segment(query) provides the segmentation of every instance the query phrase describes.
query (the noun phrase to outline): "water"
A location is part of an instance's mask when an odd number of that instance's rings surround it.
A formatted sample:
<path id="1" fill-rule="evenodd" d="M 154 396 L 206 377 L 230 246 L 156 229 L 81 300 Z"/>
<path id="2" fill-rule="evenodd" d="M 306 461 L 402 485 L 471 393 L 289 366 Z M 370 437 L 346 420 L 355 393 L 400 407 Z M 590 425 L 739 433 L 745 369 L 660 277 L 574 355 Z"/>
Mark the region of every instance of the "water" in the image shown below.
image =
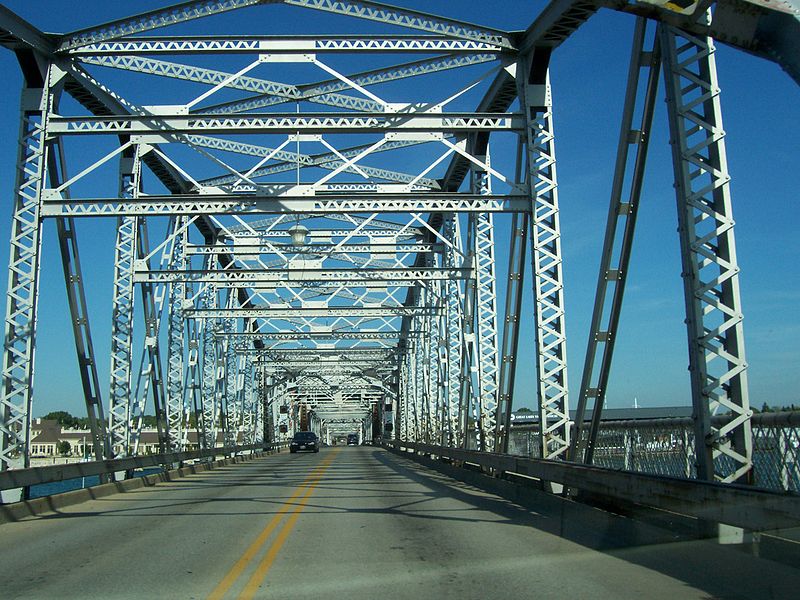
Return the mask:
<path id="1" fill-rule="evenodd" d="M 95 475 L 36 485 L 30 487 L 30 499 L 43 497 L 75 490 L 98 485 L 100 483 L 99 476 Z M 134 471 L 134 477 L 139 477 L 162 472 L 162 467 L 151 467 Z"/>

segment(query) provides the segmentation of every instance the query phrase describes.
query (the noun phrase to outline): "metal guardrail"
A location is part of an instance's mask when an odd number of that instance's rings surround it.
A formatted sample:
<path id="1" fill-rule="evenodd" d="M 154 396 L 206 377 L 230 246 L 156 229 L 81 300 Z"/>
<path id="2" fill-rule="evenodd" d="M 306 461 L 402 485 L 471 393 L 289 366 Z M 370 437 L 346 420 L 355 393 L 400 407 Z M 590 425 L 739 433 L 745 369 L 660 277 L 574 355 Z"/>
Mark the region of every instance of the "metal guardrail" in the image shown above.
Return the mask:
<path id="1" fill-rule="evenodd" d="M 607 421 L 601 424 L 594 452 L 594 465 L 602 467 L 691 479 L 695 478 L 694 434 L 691 417 L 641 420 Z M 751 420 L 753 436 L 753 463 L 754 484 L 760 488 L 800 492 L 800 412 L 756 413 Z M 509 444 L 509 454 L 539 458 L 538 425 L 511 428 Z M 715 417 L 711 420 L 718 426 L 725 422 L 726 417 Z M 725 467 L 719 462 L 720 470 Z"/>
<path id="2" fill-rule="evenodd" d="M 249 451 L 272 450 L 288 446 L 288 441 L 269 444 L 262 444 L 225 447 L 177 453 L 169 453 L 87 462 L 9 470 L 0 472 L 0 490 L 29 487 L 35 485 L 71 479 L 131 470 L 135 469 L 183 462 L 188 460 L 208 458 L 213 460 L 216 456 L 229 455 Z"/>
<path id="3" fill-rule="evenodd" d="M 538 459 L 452 448 L 409 442 L 386 440 L 382 444 L 400 451 L 405 451 L 474 464 L 498 473 L 511 473 L 548 482 L 557 483 L 569 488 L 608 498 L 673 512 L 706 521 L 722 523 L 754 531 L 763 531 L 800 526 L 800 494 L 762 489 L 736 484 L 724 484 L 611 469 L 568 462 Z"/>

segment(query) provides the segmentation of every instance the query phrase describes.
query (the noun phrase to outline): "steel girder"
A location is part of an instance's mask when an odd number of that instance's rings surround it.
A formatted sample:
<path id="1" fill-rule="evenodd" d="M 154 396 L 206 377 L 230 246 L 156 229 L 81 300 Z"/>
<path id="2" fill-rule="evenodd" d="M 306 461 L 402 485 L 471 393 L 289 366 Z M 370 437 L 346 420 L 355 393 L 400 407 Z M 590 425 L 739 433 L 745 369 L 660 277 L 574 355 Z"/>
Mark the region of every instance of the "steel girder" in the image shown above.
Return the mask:
<path id="1" fill-rule="evenodd" d="M 323 195 L 315 197 L 311 194 L 297 197 L 278 197 L 239 195 L 196 195 L 184 197 L 155 196 L 137 199 L 115 198 L 78 198 L 74 199 L 50 198 L 43 203 L 42 217 L 140 216 L 199 215 L 215 214 L 242 215 L 269 213 L 278 214 L 295 214 L 298 210 L 327 214 L 361 212 L 406 213 L 413 212 L 521 212 L 525 210 L 525 199 L 517 195 L 499 195 L 487 197 L 477 197 L 467 194 L 444 194 L 439 197 L 427 194 L 423 197 L 415 197 L 411 192 L 394 198 L 388 194 L 362 197 L 357 193 L 340 198 Z"/>
<path id="2" fill-rule="evenodd" d="M 341 133 L 435 133 L 464 133 L 478 131 L 521 131 L 526 123 L 520 115 L 501 113 L 402 113 L 366 112 L 350 114 L 332 113 L 306 113 L 299 115 L 292 113 L 272 113 L 222 116 L 206 115 L 185 115 L 176 110 L 178 114 L 95 117 L 68 117 L 53 115 L 50 120 L 50 132 L 55 135 L 128 135 L 155 136 L 143 140 L 157 143 L 164 140 L 163 135 L 201 133 L 208 134 L 260 134 L 267 130 L 271 132 L 288 134 L 300 132 L 308 134 Z"/>
<path id="3" fill-rule="evenodd" d="M 730 189 L 713 40 L 664 26 L 661 35 L 675 178 L 687 319 L 690 370 L 695 429 L 697 478 L 725 482 L 750 481 L 752 474 L 752 438 L 750 420 L 752 413 L 749 403 L 740 293 Z M 711 424 L 711 417 L 719 412 L 730 412 L 732 420 L 718 428 Z"/>
<path id="4" fill-rule="evenodd" d="M 280 319 L 329 317 L 356 318 L 385 318 L 435 313 L 438 309 L 430 307 L 383 306 L 379 307 L 365 306 L 358 306 L 349 308 L 341 307 L 313 308 L 262 308 L 216 309 L 210 308 L 188 309 L 184 312 L 187 318 L 202 319 L 215 319 L 224 318 L 231 315 L 234 309 L 237 317 L 244 318 Z"/>
<path id="5" fill-rule="evenodd" d="M 246 54 L 259 53 L 277 54 L 282 53 L 351 53 L 355 52 L 374 53 L 474 53 L 501 52 L 503 48 L 494 44 L 432 35 L 423 37 L 406 35 L 388 36 L 384 35 L 366 36 L 333 36 L 322 39 L 308 36 L 287 37 L 277 36 L 228 36 L 172 38 L 167 37 L 130 39 L 89 44 L 69 51 L 69 56 L 130 55 L 178 54 L 185 55 L 195 53 L 207 54 L 242 53 Z"/>
<path id="6" fill-rule="evenodd" d="M 144 283 L 190 281 L 228 285 L 247 284 L 255 286 L 261 283 L 282 282 L 324 282 L 330 284 L 341 281 L 352 283 L 372 282 L 377 281 L 389 285 L 395 281 L 409 280 L 430 282 L 440 280 L 463 279 L 467 276 L 463 269 L 426 269 L 368 268 L 358 269 L 348 268 L 330 269 L 310 268 L 294 271 L 290 269 L 259 269 L 255 268 L 245 271 L 216 270 L 178 271 L 137 270 L 134 275 L 134 283 Z"/>

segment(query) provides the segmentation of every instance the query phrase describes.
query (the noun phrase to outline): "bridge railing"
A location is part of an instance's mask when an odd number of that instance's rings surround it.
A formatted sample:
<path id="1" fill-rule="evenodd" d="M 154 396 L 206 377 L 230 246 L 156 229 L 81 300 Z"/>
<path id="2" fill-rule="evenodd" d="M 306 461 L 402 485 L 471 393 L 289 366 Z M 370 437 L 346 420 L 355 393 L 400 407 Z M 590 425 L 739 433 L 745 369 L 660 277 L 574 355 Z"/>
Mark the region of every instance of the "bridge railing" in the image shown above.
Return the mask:
<path id="1" fill-rule="evenodd" d="M 594 464 L 603 467 L 672 477 L 695 478 L 694 434 L 691 417 L 658 419 L 607 421 L 602 423 L 594 450 Z M 776 413 L 759 413 L 752 416 L 754 485 L 767 489 L 800 492 L 800 412 L 780 412 Z M 511 428 L 509 443 L 509 454 L 539 459 L 538 424 Z M 723 425 L 727 417 L 713 417 L 714 426 Z"/>
<path id="2" fill-rule="evenodd" d="M 668 511 L 709 522 L 725 524 L 753 531 L 766 531 L 796 527 L 800 521 L 797 510 L 800 495 L 796 493 L 771 490 L 740 484 L 710 482 L 628 471 L 556 460 L 547 460 L 395 440 L 383 440 L 382 445 L 409 456 L 447 462 L 453 466 L 468 465 L 479 467 L 485 472 L 512 479 L 554 483 L 579 494 L 587 494 L 621 503 L 629 503 Z"/>
<path id="3" fill-rule="evenodd" d="M 179 464 L 192 460 L 213 460 L 219 456 L 230 456 L 247 452 L 268 451 L 277 450 L 288 446 L 289 441 L 266 444 L 244 445 L 174 453 L 168 453 L 138 456 L 107 460 L 54 465 L 10 470 L 0 472 L 0 491 L 19 488 L 29 488 L 30 486 L 67 480 L 123 472 L 131 473 L 134 469 Z"/>

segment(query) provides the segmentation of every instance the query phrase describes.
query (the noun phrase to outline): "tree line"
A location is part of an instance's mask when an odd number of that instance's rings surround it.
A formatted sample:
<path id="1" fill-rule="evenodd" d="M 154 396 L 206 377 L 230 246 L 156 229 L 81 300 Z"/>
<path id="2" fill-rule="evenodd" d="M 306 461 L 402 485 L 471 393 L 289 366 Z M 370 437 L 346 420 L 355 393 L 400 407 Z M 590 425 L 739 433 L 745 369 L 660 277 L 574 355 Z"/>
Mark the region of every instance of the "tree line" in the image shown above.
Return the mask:
<path id="1" fill-rule="evenodd" d="M 76 417 L 65 411 L 53 411 L 43 416 L 42 419 L 47 420 L 56 420 L 63 428 L 80 429 L 90 429 L 88 417 Z M 143 427 L 148 428 L 155 428 L 157 424 L 155 415 L 143 415 Z"/>

